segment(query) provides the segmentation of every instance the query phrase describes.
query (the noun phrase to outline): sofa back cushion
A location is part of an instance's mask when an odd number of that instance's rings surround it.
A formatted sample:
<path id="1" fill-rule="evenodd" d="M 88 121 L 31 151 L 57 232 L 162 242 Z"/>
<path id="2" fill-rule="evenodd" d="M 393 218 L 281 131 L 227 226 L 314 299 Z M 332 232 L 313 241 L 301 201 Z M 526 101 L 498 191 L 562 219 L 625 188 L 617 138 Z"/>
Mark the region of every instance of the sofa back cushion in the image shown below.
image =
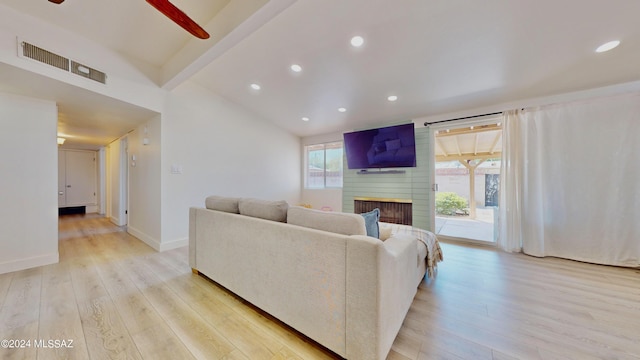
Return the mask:
<path id="1" fill-rule="evenodd" d="M 225 212 L 239 214 L 239 198 L 226 197 L 218 196 L 210 196 L 205 199 L 205 206 L 207 209 L 221 211 Z"/>
<path id="2" fill-rule="evenodd" d="M 364 218 L 358 214 L 353 214 L 337 212 L 329 212 L 317 210 L 297 206 L 293 206 L 289 208 L 287 216 L 287 222 L 291 224 L 344 235 L 367 235 Z"/>
<path id="3" fill-rule="evenodd" d="M 268 220 L 283 222 L 287 222 L 287 213 L 289 206 L 286 201 L 272 201 L 256 199 L 240 199 L 239 204 L 239 213 L 242 215 L 260 218 Z"/>

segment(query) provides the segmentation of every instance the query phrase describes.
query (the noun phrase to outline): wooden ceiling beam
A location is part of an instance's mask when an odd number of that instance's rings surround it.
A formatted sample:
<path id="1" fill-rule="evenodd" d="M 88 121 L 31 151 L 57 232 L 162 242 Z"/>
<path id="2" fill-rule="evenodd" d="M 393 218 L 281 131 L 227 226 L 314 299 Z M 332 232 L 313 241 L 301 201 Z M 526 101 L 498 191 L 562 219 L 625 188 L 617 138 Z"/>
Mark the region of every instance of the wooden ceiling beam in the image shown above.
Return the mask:
<path id="1" fill-rule="evenodd" d="M 473 129 L 467 127 L 456 129 L 450 129 L 448 132 L 443 130 L 439 131 L 436 135 L 436 137 L 443 137 L 459 135 L 464 134 L 469 134 L 492 131 L 502 130 L 502 125 L 492 124 L 488 124 L 490 125 L 473 126 Z"/>
<path id="2" fill-rule="evenodd" d="M 444 157 L 448 156 L 448 154 L 442 143 L 440 139 L 436 138 L 436 146 L 438 146 L 443 154 Z"/>
<path id="3" fill-rule="evenodd" d="M 473 160 L 479 159 L 482 160 L 486 160 L 493 159 L 501 157 L 501 152 L 496 152 L 492 153 L 486 152 L 480 152 L 482 153 L 475 154 L 447 155 L 449 156 L 436 155 L 436 162 L 460 161 Z"/>
<path id="4" fill-rule="evenodd" d="M 475 133 L 474 140 L 474 154 L 477 154 L 478 150 L 478 141 L 479 133 Z"/>
<path id="5" fill-rule="evenodd" d="M 502 131 L 501 131 L 497 133 L 495 137 L 489 152 L 492 154 L 495 153 L 495 149 L 497 145 L 498 142 L 502 136 Z"/>

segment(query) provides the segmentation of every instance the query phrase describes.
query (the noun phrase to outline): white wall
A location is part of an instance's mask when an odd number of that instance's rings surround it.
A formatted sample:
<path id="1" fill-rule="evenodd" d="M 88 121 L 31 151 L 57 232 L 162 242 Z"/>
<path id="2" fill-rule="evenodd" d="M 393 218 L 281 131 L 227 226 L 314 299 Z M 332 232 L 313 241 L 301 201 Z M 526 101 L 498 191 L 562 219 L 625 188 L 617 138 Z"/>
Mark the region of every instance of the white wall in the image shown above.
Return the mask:
<path id="1" fill-rule="evenodd" d="M 188 208 L 192 206 L 204 206 L 204 197 L 214 194 L 228 196 L 251 197 L 276 200 L 281 199 L 286 200 L 291 204 L 299 204 L 301 187 L 301 153 L 300 138 L 276 127 L 255 115 L 191 82 L 186 82 L 175 89 L 168 97 L 162 117 L 162 157 L 161 170 L 162 192 L 162 249 L 185 245 L 188 238 Z M 182 174 L 171 174 L 171 168 L 173 164 L 182 170 Z"/>
<path id="2" fill-rule="evenodd" d="M 302 192 L 301 203 L 309 205 L 314 209 L 330 209 L 330 211 L 342 212 L 342 188 L 329 188 L 327 189 L 303 189 Z"/>
<path id="3" fill-rule="evenodd" d="M 161 124 L 160 115 L 158 117 L 141 125 L 128 135 L 129 157 L 128 161 L 129 177 L 129 205 L 128 232 L 159 251 L 161 242 L 161 186 L 160 166 L 161 160 Z M 148 138 L 148 145 L 143 144 L 144 138 Z"/>
<path id="4" fill-rule="evenodd" d="M 0 132 L 3 136 L 0 142 L 0 170 L 0 273 L 4 273 L 58 262 L 57 181 L 58 177 L 56 132 L 57 122 L 57 108 L 55 103 L 0 93 Z"/>
<path id="5" fill-rule="evenodd" d="M 122 150 L 121 147 L 120 139 L 119 139 L 109 144 L 106 148 L 107 167 L 107 212 L 106 216 L 110 219 L 110 221 L 119 226 L 124 224 L 125 219 L 121 219 L 122 207 L 124 204 L 121 203 L 121 188 L 122 184 L 121 179 L 120 159 Z"/>

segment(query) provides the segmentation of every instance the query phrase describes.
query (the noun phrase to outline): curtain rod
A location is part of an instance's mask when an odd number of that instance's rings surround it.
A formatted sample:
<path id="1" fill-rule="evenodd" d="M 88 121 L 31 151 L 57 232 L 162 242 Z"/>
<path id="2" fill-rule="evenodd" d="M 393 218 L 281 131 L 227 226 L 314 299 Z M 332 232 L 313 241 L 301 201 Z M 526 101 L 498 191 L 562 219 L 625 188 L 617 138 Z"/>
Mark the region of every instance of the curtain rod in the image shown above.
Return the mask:
<path id="1" fill-rule="evenodd" d="M 463 117 L 451 119 L 432 122 L 425 122 L 424 125 L 428 127 L 429 125 L 447 122 L 469 119 L 480 117 L 495 115 L 501 114 L 504 112 L 493 112 L 495 113 L 490 113 Z"/>

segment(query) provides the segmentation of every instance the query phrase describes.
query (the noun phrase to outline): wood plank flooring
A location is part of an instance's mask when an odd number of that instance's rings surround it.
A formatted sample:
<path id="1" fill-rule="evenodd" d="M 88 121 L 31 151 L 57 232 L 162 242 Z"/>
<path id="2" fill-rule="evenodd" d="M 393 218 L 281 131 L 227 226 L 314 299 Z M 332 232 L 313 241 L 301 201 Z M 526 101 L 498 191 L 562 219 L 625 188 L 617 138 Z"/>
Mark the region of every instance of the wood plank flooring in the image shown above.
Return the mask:
<path id="1" fill-rule="evenodd" d="M 158 253 L 98 215 L 71 215 L 60 218 L 60 263 L 12 273 L 0 275 L 0 339 L 32 340 L 31 346 L 19 349 L 0 347 L 0 359 L 330 359 L 333 355 L 228 293 L 203 277 L 192 274 L 188 264 L 188 249 L 184 248 Z M 442 243 L 445 261 L 440 264 L 436 278 L 423 281 L 389 355 L 388 359 L 640 359 L 640 270 L 593 265 L 553 258 L 538 259 L 519 254 L 507 254 L 488 248 Z M 35 347 L 34 340 L 73 340 L 73 348 Z"/>

